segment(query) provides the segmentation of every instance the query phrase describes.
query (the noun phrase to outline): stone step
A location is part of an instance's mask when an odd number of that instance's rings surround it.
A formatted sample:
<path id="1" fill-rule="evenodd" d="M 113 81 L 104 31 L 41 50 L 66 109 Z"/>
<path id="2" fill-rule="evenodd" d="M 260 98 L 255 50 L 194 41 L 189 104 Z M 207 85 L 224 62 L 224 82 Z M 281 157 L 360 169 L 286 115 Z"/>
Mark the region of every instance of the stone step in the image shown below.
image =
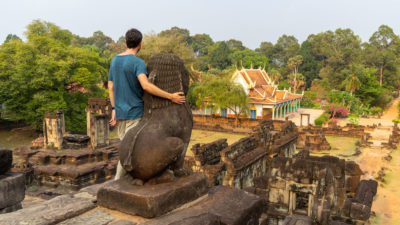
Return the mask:
<path id="1" fill-rule="evenodd" d="M 207 198 L 192 206 L 155 219 L 145 223 L 142 225 L 217 225 L 221 224 L 226 225 L 259 225 L 259 219 L 265 206 L 265 203 L 263 199 L 257 196 L 232 187 L 222 186 L 217 186 L 210 189 Z"/>
<path id="2" fill-rule="evenodd" d="M 42 185 L 46 185 L 54 187 L 61 186 L 73 189 L 77 189 L 93 184 L 99 183 L 111 178 L 115 173 L 116 168 L 118 161 L 116 158 L 115 160 L 107 162 L 97 162 L 89 163 L 78 165 L 41 165 L 33 167 L 34 173 L 34 177 L 36 182 Z"/>
<path id="3" fill-rule="evenodd" d="M 13 173 L 9 172 L 2 175 L 0 175 L 0 210 L 7 208 L 11 208 L 4 210 L 4 212 L 8 212 L 12 207 L 12 209 L 16 208 L 13 206 L 19 205 L 19 207 L 21 202 L 25 197 L 25 178 L 23 174 L 19 173 Z"/>

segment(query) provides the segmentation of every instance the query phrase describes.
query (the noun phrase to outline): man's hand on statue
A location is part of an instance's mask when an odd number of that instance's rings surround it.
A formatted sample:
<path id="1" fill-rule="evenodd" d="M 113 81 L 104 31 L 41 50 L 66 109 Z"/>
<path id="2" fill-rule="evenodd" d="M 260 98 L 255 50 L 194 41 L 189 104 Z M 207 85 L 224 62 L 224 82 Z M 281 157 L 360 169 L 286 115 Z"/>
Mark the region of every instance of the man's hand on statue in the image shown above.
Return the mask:
<path id="1" fill-rule="evenodd" d="M 186 100 L 185 99 L 184 92 L 177 92 L 172 94 L 171 93 L 171 98 L 170 100 L 175 103 L 177 104 L 181 104 L 185 103 Z"/>
<path id="2" fill-rule="evenodd" d="M 109 122 L 111 126 L 115 126 L 117 122 L 115 118 L 115 110 L 112 110 L 112 114 L 111 119 Z"/>

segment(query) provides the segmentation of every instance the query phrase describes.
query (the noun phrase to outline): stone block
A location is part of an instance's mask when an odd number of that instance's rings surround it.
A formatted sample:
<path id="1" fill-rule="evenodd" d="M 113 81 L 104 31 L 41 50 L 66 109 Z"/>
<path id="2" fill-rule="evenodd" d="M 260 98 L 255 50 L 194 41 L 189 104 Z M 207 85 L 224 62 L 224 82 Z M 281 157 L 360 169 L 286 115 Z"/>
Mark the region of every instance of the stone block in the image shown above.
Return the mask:
<path id="1" fill-rule="evenodd" d="M 59 225 L 106 225 L 110 222 L 114 220 L 114 217 L 109 214 L 103 210 L 94 210 L 96 211 L 92 212 L 76 217 L 66 220 L 58 224 Z"/>
<path id="2" fill-rule="evenodd" d="M 128 214 L 142 216 L 148 218 L 160 216 L 184 204 L 192 201 L 207 193 L 207 179 L 205 175 L 197 173 L 187 177 L 180 178 L 173 182 L 152 185 L 140 186 L 133 185 L 127 180 L 123 179 L 111 182 L 107 186 L 103 186 L 99 191 L 97 195 L 98 204 L 107 208 L 118 210 Z"/>
<path id="3" fill-rule="evenodd" d="M 8 207 L 13 206 L 21 202 L 25 197 L 25 178 L 23 174 L 19 173 L 7 173 L 3 175 L 0 175 L 0 209 L 2 209 Z"/>
<path id="4" fill-rule="evenodd" d="M 359 203 L 366 205 L 370 207 L 372 206 L 373 197 L 375 196 L 377 192 L 377 188 L 378 184 L 375 180 L 362 180 L 359 185 L 357 189 L 357 191 L 355 195 L 354 200 Z"/>
<path id="5" fill-rule="evenodd" d="M 0 175 L 6 173 L 11 168 L 13 159 L 12 155 L 12 151 L 11 150 L 0 147 Z"/>
<path id="6" fill-rule="evenodd" d="M 196 209 L 201 209 L 208 212 L 213 214 L 219 217 L 222 225 L 258 225 L 260 216 L 264 209 L 265 205 L 263 199 L 257 196 L 235 188 L 223 186 L 217 186 L 210 189 L 208 197 L 202 201 L 192 207 Z"/>
<path id="7" fill-rule="evenodd" d="M 11 206 L 1 209 L 0 210 L 0 214 L 8 213 L 16 211 L 20 209 L 22 209 L 22 205 L 23 204 L 19 203 L 18 204 Z"/>
<path id="8" fill-rule="evenodd" d="M 199 209 L 188 208 L 183 210 L 182 210 L 156 219 L 149 222 L 144 223 L 143 225 L 219 225 L 221 224 L 220 219 L 219 217 L 205 210 Z"/>
<path id="9" fill-rule="evenodd" d="M 56 224 L 63 221 L 79 215 L 92 209 L 96 206 L 92 199 L 77 197 L 70 195 L 63 195 L 54 198 L 50 200 L 16 211 L 11 213 L 0 215 L 0 225 L 15 225 L 30 224 L 51 225 Z"/>
<path id="10" fill-rule="evenodd" d="M 359 203 L 353 202 L 351 205 L 350 217 L 358 220 L 362 220 L 365 221 L 369 219 L 370 215 L 371 209 L 369 206 L 363 205 Z"/>

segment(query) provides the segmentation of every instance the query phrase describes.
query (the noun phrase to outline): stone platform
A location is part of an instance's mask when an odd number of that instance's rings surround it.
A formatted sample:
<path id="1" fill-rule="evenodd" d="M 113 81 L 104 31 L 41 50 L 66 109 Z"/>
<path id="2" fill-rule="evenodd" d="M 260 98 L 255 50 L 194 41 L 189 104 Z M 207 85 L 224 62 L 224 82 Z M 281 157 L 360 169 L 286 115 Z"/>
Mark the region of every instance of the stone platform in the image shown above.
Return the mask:
<path id="1" fill-rule="evenodd" d="M 0 214 L 12 212 L 21 208 L 21 202 L 25 197 L 25 178 L 23 174 L 19 173 L 15 173 L 7 172 L 10 170 L 12 163 L 12 151 L 4 148 L 0 148 Z"/>
<path id="2" fill-rule="evenodd" d="M 89 148 L 79 149 L 69 149 L 61 150 L 48 149 L 44 150 L 33 146 L 29 147 L 27 146 L 15 149 L 13 152 L 14 160 L 13 172 L 23 172 L 26 176 L 27 184 L 33 181 L 35 184 L 44 185 L 54 188 L 59 187 L 75 190 L 94 184 L 103 182 L 111 178 L 115 174 L 116 166 L 118 162 L 119 148 L 119 140 L 113 140 L 109 146 L 93 150 Z"/>
<path id="3" fill-rule="evenodd" d="M 153 185 L 149 185 L 139 186 L 133 185 L 127 180 L 122 179 L 117 181 L 113 181 L 102 187 L 99 191 L 97 195 L 98 204 L 104 207 L 117 210 L 128 214 L 151 218 L 160 216 L 184 204 L 192 201 L 206 194 L 207 192 L 207 178 L 202 174 L 194 174 L 187 177 L 178 178 L 176 181 L 172 182 Z"/>

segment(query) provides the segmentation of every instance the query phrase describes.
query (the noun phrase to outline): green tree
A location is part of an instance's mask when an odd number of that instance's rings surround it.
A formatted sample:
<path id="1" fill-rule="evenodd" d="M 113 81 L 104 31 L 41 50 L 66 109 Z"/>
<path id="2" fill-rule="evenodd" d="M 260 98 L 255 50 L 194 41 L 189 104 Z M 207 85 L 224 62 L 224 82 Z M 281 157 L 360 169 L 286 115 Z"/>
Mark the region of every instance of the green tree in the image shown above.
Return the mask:
<path id="1" fill-rule="evenodd" d="M 307 88 L 311 87 L 312 81 L 320 78 L 318 74 L 321 68 L 320 64 L 320 60 L 318 60 L 318 58 L 314 56 L 312 51 L 312 47 L 309 41 L 305 40 L 301 45 L 301 47 L 299 51 L 299 55 L 303 56 L 303 61 L 299 68 L 299 71 L 303 74 L 305 79 L 306 87 Z"/>
<path id="2" fill-rule="evenodd" d="M 361 87 L 361 83 L 358 77 L 358 72 L 357 65 L 355 65 L 354 62 L 351 66 L 350 73 L 348 77 L 343 81 L 343 83 L 347 91 L 349 91 L 351 96 L 352 96 L 355 91 Z"/>
<path id="3" fill-rule="evenodd" d="M 192 37 L 193 42 L 192 43 L 193 48 L 195 52 L 198 56 L 204 56 L 208 54 L 208 48 L 214 44 L 214 43 L 211 37 L 207 34 L 197 34 Z"/>
<path id="4" fill-rule="evenodd" d="M 194 88 L 193 93 L 197 98 L 197 107 L 211 107 L 217 109 L 228 108 L 235 114 L 236 122 L 240 115 L 246 114 L 248 112 L 249 106 L 248 104 L 249 100 L 247 95 L 243 88 L 239 85 L 235 84 L 227 78 L 210 75 L 199 84 Z"/>
<path id="5" fill-rule="evenodd" d="M 388 74 L 386 75 L 396 76 L 396 67 L 394 66 L 396 59 L 396 45 L 399 41 L 399 38 L 393 31 L 389 26 L 383 25 L 370 37 L 369 43 L 366 43 L 364 47 L 365 49 L 365 56 L 367 64 L 368 64 L 377 68 L 379 72 L 379 83 L 381 87 L 383 85 L 384 73 L 388 69 Z"/>
<path id="6" fill-rule="evenodd" d="M 105 92 L 97 86 L 101 82 L 100 72 L 104 70 L 100 62 L 100 56 L 97 51 L 86 48 L 78 48 L 71 45 L 72 34 L 51 23 L 36 20 L 29 24 L 26 32 L 27 42 L 13 41 L 0 45 L 0 103 L 5 105 L 5 114 L 7 118 L 16 121 L 24 121 L 41 129 L 43 116 L 46 111 L 64 110 L 67 129 L 73 131 L 82 131 L 86 129 L 85 110 L 89 97 L 105 97 Z"/>
<path id="7" fill-rule="evenodd" d="M 293 93 L 296 93 L 298 86 L 298 77 L 297 79 L 298 69 L 299 67 L 302 63 L 303 59 L 301 55 L 296 55 L 298 56 L 293 57 L 288 60 L 288 67 L 292 70 L 293 78 L 292 85 L 293 83 Z"/>
<path id="8" fill-rule="evenodd" d="M 13 34 L 8 34 L 4 42 L 4 43 L 9 42 L 14 40 L 18 40 L 21 41 L 21 40 L 17 35 Z"/>
<path id="9" fill-rule="evenodd" d="M 233 53 L 231 55 L 232 64 L 234 64 L 238 67 L 242 66 L 246 68 L 251 68 L 264 67 L 268 66 L 268 60 L 265 56 L 258 53 L 250 49 L 246 49 L 241 51 L 236 51 Z"/>
<path id="10" fill-rule="evenodd" d="M 237 40 L 235 39 L 231 39 L 225 42 L 227 43 L 227 44 L 232 51 L 242 51 L 246 49 L 246 47 L 244 47 L 242 41 Z"/>
<path id="11" fill-rule="evenodd" d="M 223 41 L 219 42 L 217 42 L 212 46 L 210 48 L 209 59 L 209 63 L 212 67 L 217 68 L 222 70 L 232 65 L 231 61 L 230 56 L 232 52 L 228 45 Z"/>
<path id="12" fill-rule="evenodd" d="M 274 83 L 278 83 L 280 79 L 281 75 L 279 71 L 280 70 L 275 69 L 271 69 L 268 73 L 270 77 Z"/>

